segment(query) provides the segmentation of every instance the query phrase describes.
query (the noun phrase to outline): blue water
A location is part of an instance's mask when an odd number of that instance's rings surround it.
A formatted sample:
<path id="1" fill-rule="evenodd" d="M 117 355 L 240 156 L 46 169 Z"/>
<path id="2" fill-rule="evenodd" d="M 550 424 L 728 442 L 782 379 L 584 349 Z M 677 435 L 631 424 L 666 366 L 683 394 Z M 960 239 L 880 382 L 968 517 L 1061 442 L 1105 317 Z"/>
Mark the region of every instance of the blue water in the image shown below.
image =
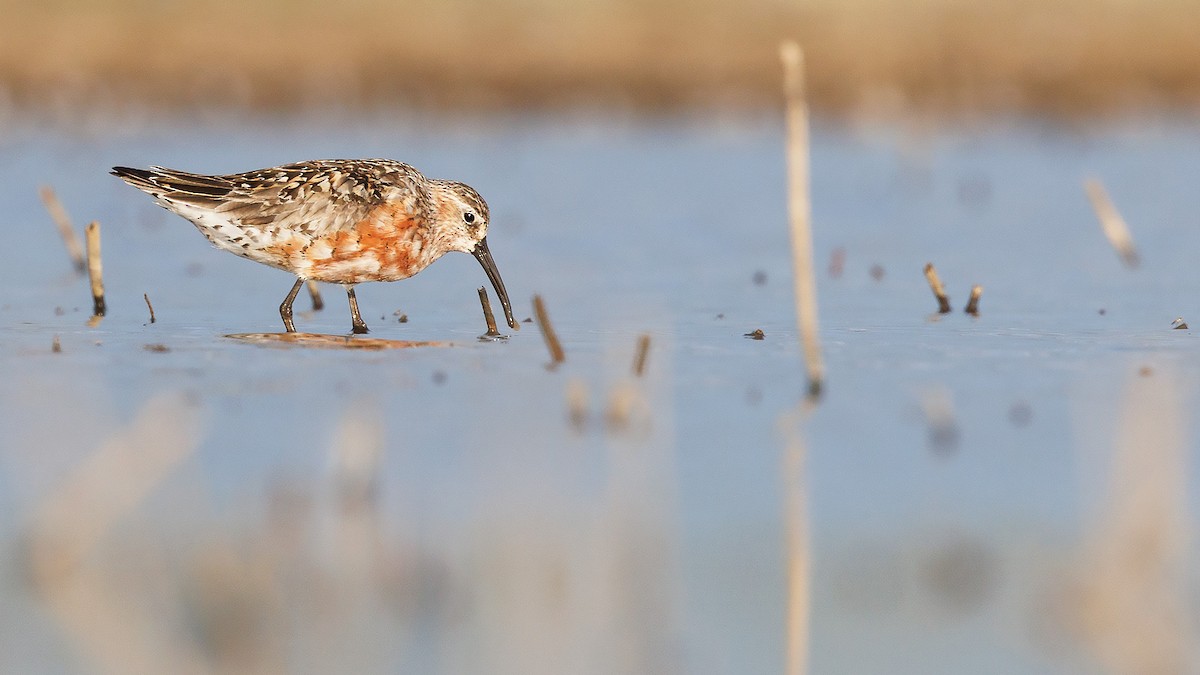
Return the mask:
<path id="1" fill-rule="evenodd" d="M 396 116 L 350 120 L 223 119 L 181 126 L 168 119 L 75 133 L 23 125 L 0 136 L 0 225 L 14 243 L 0 273 L 0 546 L 19 552 L 31 519 L 85 460 L 157 395 L 180 401 L 174 410 L 199 428 L 195 448 L 125 517 L 110 546 L 187 547 L 208 539 L 252 540 L 265 529 L 280 489 L 310 496 L 317 558 L 347 546 L 326 530 L 339 427 L 378 434 L 377 536 L 422 564 L 406 567 L 406 588 L 424 588 L 422 599 L 385 612 L 366 602 L 348 610 L 365 669 L 467 672 L 779 672 L 784 652 L 783 434 L 806 386 L 793 313 L 781 126 L 776 119 L 436 119 Z M 1182 120 L 1079 129 L 1012 120 L 965 128 L 817 125 L 812 159 L 815 242 L 828 393 L 803 423 L 813 555 L 812 664 L 813 672 L 1057 672 L 1093 669 L 1092 653 L 1078 643 L 1048 647 L 1037 619 L 1054 560 L 1070 558 L 1094 520 L 1112 448 L 1087 454 L 1081 445 L 1112 438 L 1126 385 L 1140 377 L 1162 378 L 1190 414 L 1200 373 L 1195 331 L 1170 329 L 1176 316 L 1197 322 L 1200 127 Z M 520 320 L 531 315 L 531 294 L 543 295 L 568 359 L 555 371 L 533 323 L 503 343 L 476 343 L 484 328 L 474 288 L 487 283 L 475 260 L 453 253 L 409 281 L 359 287 L 358 299 L 375 338 L 452 341 L 455 347 L 369 352 L 262 347 L 224 338 L 227 333 L 280 331 L 277 306 L 292 283 L 286 274 L 215 251 L 190 225 L 105 173 L 114 164 L 225 173 L 314 158 L 379 156 L 405 160 L 432 176 L 468 181 L 488 199 L 493 215 L 489 241 Z M 0 573 L 17 600 L 0 611 L 0 666 L 49 672 L 71 667 L 69 643 L 15 567 Z M 53 184 L 77 223 L 101 221 L 109 315 L 90 329 L 87 282 L 75 276 L 36 194 L 40 184 Z M 1102 237 L 1080 185 L 1088 175 L 1102 178 L 1134 233 L 1144 265 L 1126 270 Z M 322 313 L 297 300 L 299 329 L 343 335 L 350 329 L 343 293 L 329 285 Z M 950 401 L 958 441 L 947 453 L 935 448 L 924 408 L 931 396 Z M 604 426 L 609 396 L 628 385 L 640 401 L 625 431 Z M 957 312 L 940 318 L 920 270 L 936 262 Z M 935 572 L 965 559 L 962 597 L 940 592 Z M 588 391 L 588 419 L 581 432 L 568 421 L 567 389 Z M 647 375 L 629 376 L 637 335 L 652 335 Z M 980 318 L 958 312 L 975 283 L 984 285 Z M 1189 413 L 1182 434 L 1186 457 L 1200 449 Z M 839 278 L 826 268 L 838 248 L 846 255 Z M 150 325 L 142 293 L 149 295 L 159 321 Z M 317 620 L 296 634 L 321 633 Z"/>

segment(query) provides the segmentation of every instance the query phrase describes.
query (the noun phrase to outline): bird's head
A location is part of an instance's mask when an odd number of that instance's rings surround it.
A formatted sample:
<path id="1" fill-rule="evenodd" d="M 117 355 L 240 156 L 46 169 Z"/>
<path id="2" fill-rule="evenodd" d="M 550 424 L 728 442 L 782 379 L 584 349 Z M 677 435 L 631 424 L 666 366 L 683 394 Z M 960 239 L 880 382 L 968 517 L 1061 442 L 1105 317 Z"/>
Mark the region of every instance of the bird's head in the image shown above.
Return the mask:
<path id="1" fill-rule="evenodd" d="M 520 330 L 513 316 L 509 298 L 500 275 L 488 248 L 486 238 L 489 221 L 489 211 L 486 202 L 474 189 L 463 183 L 444 180 L 430 180 L 436 216 L 437 239 L 444 251 L 458 251 L 473 254 L 484 269 L 501 303 L 508 325 L 515 330 Z"/>

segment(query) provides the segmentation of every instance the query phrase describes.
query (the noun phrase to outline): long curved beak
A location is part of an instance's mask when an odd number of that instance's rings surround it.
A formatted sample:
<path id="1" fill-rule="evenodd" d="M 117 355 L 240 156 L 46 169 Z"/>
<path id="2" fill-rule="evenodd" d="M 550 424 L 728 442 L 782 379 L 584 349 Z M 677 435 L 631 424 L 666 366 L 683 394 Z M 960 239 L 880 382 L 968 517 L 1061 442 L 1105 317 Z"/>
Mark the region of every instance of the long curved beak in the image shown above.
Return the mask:
<path id="1" fill-rule="evenodd" d="M 520 330 L 519 324 L 514 320 L 510 301 L 503 282 L 487 245 L 485 236 L 473 249 L 472 253 L 482 266 L 496 292 L 502 306 L 508 326 L 514 330 Z"/>

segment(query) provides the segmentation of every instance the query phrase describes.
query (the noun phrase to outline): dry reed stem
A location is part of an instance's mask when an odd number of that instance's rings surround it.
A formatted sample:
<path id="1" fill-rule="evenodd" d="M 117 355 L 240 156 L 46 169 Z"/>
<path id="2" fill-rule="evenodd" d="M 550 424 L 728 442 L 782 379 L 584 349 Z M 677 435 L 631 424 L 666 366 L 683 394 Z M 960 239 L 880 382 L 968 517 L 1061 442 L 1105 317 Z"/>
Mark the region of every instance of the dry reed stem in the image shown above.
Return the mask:
<path id="1" fill-rule="evenodd" d="M 1103 232 L 1112 247 L 1118 254 L 1125 265 L 1132 269 L 1137 268 L 1140 261 L 1132 236 L 1126 223 L 1117 210 L 1102 183 L 1098 179 L 1092 178 L 1085 181 L 1084 186 L 1088 197 L 1100 223 Z"/>
<path id="2" fill-rule="evenodd" d="M 787 592 L 786 609 L 786 648 L 785 675 L 802 675 L 808 671 L 811 589 L 810 542 L 806 469 L 807 449 L 801 432 L 796 428 L 811 411 L 811 403 L 807 402 L 796 412 L 785 415 L 780 422 L 785 442 L 782 471 L 784 494 L 784 514 Z"/>
<path id="3" fill-rule="evenodd" d="M 98 221 L 92 221 L 85 229 L 87 254 L 87 265 L 93 302 L 93 317 L 103 317 L 106 313 L 106 306 L 103 282 L 100 237 L 100 226 Z"/>
<path id="4" fill-rule="evenodd" d="M 149 323 L 154 324 L 156 321 L 155 312 L 147 293 L 143 294 L 144 299 L 149 311 Z"/>
<path id="5" fill-rule="evenodd" d="M 39 192 L 42 201 L 55 223 L 69 255 L 76 273 L 82 274 L 86 268 L 84 252 L 76 233 L 72 225 L 68 214 L 51 186 L 42 186 Z"/>
<path id="6" fill-rule="evenodd" d="M 320 311 L 324 309 L 324 302 L 316 281 L 308 280 L 306 286 L 311 299 L 313 311 Z"/>
<path id="7" fill-rule="evenodd" d="M 198 672 L 199 657 L 179 643 L 167 651 L 154 641 L 155 623 L 162 620 L 143 608 L 127 607 L 127 598 L 97 566 L 93 554 L 118 522 L 134 511 L 155 488 L 196 449 L 201 438 L 198 412 L 181 396 L 155 396 L 144 405 L 128 428 L 108 439 L 64 480 L 40 505 L 32 518 L 29 554 L 34 583 L 55 618 L 99 672 Z"/>
<path id="8" fill-rule="evenodd" d="M 819 341 L 817 296 L 812 246 L 809 141 L 809 119 L 805 88 L 803 52 L 797 43 L 788 41 L 780 45 L 780 56 L 783 63 L 787 127 L 788 207 L 791 234 L 797 322 L 809 381 L 809 397 L 818 397 L 823 383 L 824 368 Z"/>
<path id="9" fill-rule="evenodd" d="M 58 335 L 54 335 L 52 341 L 51 349 L 52 353 L 62 353 L 62 348 L 60 338 Z"/>
<path id="10" fill-rule="evenodd" d="M 648 334 L 642 334 L 638 339 L 637 347 L 633 367 L 633 373 L 635 377 L 642 377 L 644 373 L 652 336 Z"/>
<path id="11" fill-rule="evenodd" d="M 615 433 L 623 433 L 629 430 L 636 411 L 645 409 L 639 392 L 632 382 L 625 381 L 617 384 L 610 393 L 605 419 L 608 430 Z"/>
<path id="12" fill-rule="evenodd" d="M 491 340 L 504 337 L 499 333 L 486 288 L 482 286 L 477 289 L 487 328 L 487 332 L 478 339 L 482 340 Z"/>
<path id="13" fill-rule="evenodd" d="M 952 311 L 948 296 L 946 295 L 944 287 L 932 263 L 927 263 L 924 269 L 924 273 L 931 289 L 937 300 L 939 307 L 938 312 L 941 314 L 946 314 Z"/>
<path id="14" fill-rule="evenodd" d="M 964 310 L 968 314 L 974 316 L 978 316 L 979 313 L 978 308 L 980 298 L 984 288 L 980 285 L 974 285 L 971 290 L 969 300 Z"/>
<path id="15" fill-rule="evenodd" d="M 533 299 L 533 305 L 536 321 L 551 356 L 551 364 L 548 366 L 552 369 L 565 360 L 565 353 L 551 324 L 541 296 L 534 294 Z"/>
<path id="16" fill-rule="evenodd" d="M 1132 374 L 1127 381 L 1122 413 L 1115 436 L 1109 488 L 1103 513 L 1091 538 L 1090 557 L 1085 566 L 1077 619 L 1096 654 L 1114 673 L 1196 673 L 1195 623 L 1189 598 L 1192 575 L 1188 486 L 1187 411 L 1178 384 L 1170 376 L 1150 378 Z"/>
<path id="17" fill-rule="evenodd" d="M 939 387 L 925 392 L 921 397 L 920 405 L 926 419 L 928 438 L 930 449 L 936 455 L 945 457 L 954 454 L 958 449 L 961 435 L 957 421 L 950 392 L 943 388 Z"/>

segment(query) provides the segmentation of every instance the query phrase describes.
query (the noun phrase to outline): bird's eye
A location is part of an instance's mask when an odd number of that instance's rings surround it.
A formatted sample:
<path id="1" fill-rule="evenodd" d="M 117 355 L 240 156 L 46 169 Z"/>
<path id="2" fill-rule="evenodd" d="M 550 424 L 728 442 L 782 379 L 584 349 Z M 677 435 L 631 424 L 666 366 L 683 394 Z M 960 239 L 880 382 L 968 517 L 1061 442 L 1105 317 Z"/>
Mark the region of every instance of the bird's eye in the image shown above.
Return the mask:
<path id="1" fill-rule="evenodd" d="M 474 223 L 476 219 L 476 215 L 472 212 L 468 211 L 463 214 L 463 218 L 466 224 L 470 224 Z"/>

